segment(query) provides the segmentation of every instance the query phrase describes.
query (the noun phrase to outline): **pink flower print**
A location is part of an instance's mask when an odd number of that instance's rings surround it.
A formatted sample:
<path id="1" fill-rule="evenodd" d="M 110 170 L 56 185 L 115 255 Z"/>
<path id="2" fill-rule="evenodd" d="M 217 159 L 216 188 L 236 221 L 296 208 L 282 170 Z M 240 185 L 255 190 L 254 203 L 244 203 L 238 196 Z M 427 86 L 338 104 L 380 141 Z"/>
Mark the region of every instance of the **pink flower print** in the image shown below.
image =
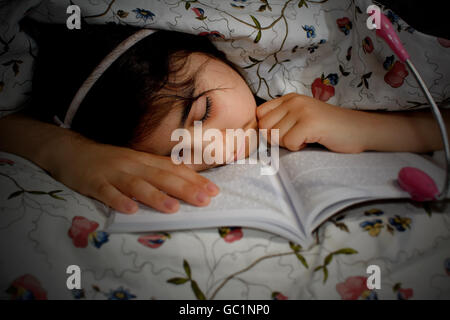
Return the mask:
<path id="1" fill-rule="evenodd" d="M 47 295 L 46 291 L 42 288 L 41 284 L 33 275 L 26 274 L 16 279 L 15 279 L 7 290 L 7 293 L 11 294 L 11 299 L 18 300 L 47 300 Z"/>
<path id="2" fill-rule="evenodd" d="M 155 233 L 153 234 L 146 235 L 138 238 L 138 242 L 145 246 L 149 247 L 150 248 L 157 248 L 161 246 L 170 236 L 168 233 Z"/>
<path id="3" fill-rule="evenodd" d="M 397 180 L 400 187 L 411 195 L 412 200 L 417 201 L 430 201 L 436 198 L 436 196 L 440 193 L 433 179 L 427 174 L 421 170 L 417 168 L 411 167 L 404 167 L 399 171 Z"/>
<path id="4" fill-rule="evenodd" d="M 352 23 L 348 17 L 342 17 L 344 18 L 337 19 L 336 22 L 341 32 L 342 31 L 347 36 L 352 28 Z"/>
<path id="5" fill-rule="evenodd" d="M 374 48 L 373 42 L 372 42 L 371 38 L 367 36 L 367 37 L 364 38 L 362 42 L 362 46 L 365 53 L 369 54 L 369 53 L 373 52 Z"/>
<path id="6" fill-rule="evenodd" d="M 196 8 L 198 7 L 190 9 L 195 13 L 196 17 L 197 15 L 196 19 L 201 20 L 205 20 L 207 17 L 203 14 L 205 14 L 204 10 L 201 8 Z"/>
<path id="7" fill-rule="evenodd" d="M 334 73 L 330 73 L 326 78 L 323 74 L 320 78 L 316 78 L 312 84 L 311 87 L 313 97 L 320 100 L 325 102 L 335 95 L 335 91 L 334 86 L 338 84 L 339 79 L 338 75 Z"/>
<path id="8" fill-rule="evenodd" d="M 221 39 L 225 39 L 225 37 L 224 35 L 217 31 L 212 31 L 210 32 L 202 32 L 197 35 L 202 36 L 209 36 L 213 38 Z"/>
<path id="9" fill-rule="evenodd" d="M 13 165 L 15 162 L 11 160 L 4 158 L 0 158 L 0 165 L 8 164 L 9 165 Z"/>
<path id="10" fill-rule="evenodd" d="M 288 297 L 279 292 L 275 291 L 276 292 L 272 292 L 272 299 L 275 300 L 288 300 Z"/>
<path id="11" fill-rule="evenodd" d="M 367 279 L 366 277 L 358 276 L 354 276 L 346 279 L 346 281 L 342 283 L 338 283 L 336 286 L 336 290 L 340 295 L 343 300 L 355 300 L 361 297 L 365 291 L 368 291 L 367 284 L 366 286 Z"/>
<path id="12" fill-rule="evenodd" d="M 84 248 L 88 246 L 89 235 L 95 231 L 99 225 L 96 221 L 91 221 L 81 216 L 75 216 L 72 221 L 71 227 L 68 233 L 69 237 L 73 239 L 73 244 L 78 248 Z"/>
<path id="13" fill-rule="evenodd" d="M 393 287 L 393 291 L 396 293 L 398 301 L 399 300 L 407 300 L 413 297 L 413 289 L 411 288 L 402 288 L 402 287 L 401 283 L 396 283 Z"/>
<path id="14" fill-rule="evenodd" d="M 394 65 L 391 68 L 386 74 L 384 78 L 385 82 L 389 84 L 391 87 L 396 88 L 400 87 L 404 82 L 404 80 L 408 75 L 409 74 L 407 70 L 406 69 L 405 64 L 399 61 L 395 61 Z"/>
<path id="15" fill-rule="evenodd" d="M 410 299 L 413 295 L 413 289 L 409 288 L 405 289 L 401 288 L 397 291 L 397 298 L 400 300 L 406 300 Z"/>
<path id="16" fill-rule="evenodd" d="M 219 232 L 220 236 L 224 239 L 225 242 L 230 243 L 240 240 L 243 236 L 242 228 L 240 227 L 221 227 L 220 229 L 219 227 Z"/>
<path id="17" fill-rule="evenodd" d="M 437 40 L 441 46 L 445 47 L 446 48 L 450 48 L 450 40 L 443 38 L 437 38 Z"/>

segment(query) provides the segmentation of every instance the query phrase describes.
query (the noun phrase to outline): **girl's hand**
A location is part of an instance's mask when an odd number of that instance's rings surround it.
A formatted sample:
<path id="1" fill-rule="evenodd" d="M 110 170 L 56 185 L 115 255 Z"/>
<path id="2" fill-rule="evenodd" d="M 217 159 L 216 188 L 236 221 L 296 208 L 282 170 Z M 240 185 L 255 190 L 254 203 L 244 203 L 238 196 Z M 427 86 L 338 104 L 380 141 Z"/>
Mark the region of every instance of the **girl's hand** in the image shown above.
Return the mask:
<path id="1" fill-rule="evenodd" d="M 48 172 L 56 179 L 78 192 L 101 201 L 118 211 L 125 213 L 134 213 L 138 208 L 136 202 L 132 198 L 163 212 L 169 213 L 178 211 L 179 204 L 175 197 L 197 206 L 205 206 L 209 204 L 211 197 L 219 194 L 219 189 L 210 181 L 186 166 L 173 164 L 170 158 L 150 154 L 129 149 L 96 143 L 71 130 L 66 129 L 34 119 L 27 114 L 19 112 L 0 119 L 0 150 L 16 154 L 32 161 Z"/>
<path id="2" fill-rule="evenodd" d="M 82 137 L 71 137 L 70 139 L 60 140 L 60 151 L 54 149 L 48 151 L 54 153 L 59 152 L 61 155 L 50 171 L 54 178 L 60 181 L 69 187 L 83 194 L 99 200 L 122 213 L 134 213 L 139 208 L 133 198 L 162 212 L 169 213 L 176 212 L 179 208 L 179 203 L 174 197 L 180 199 L 197 206 L 205 206 L 209 204 L 211 197 L 216 195 L 220 192 L 217 186 L 193 170 L 183 165 L 174 165 L 170 158 L 137 151 L 131 149 L 95 143 Z"/>
<path id="3" fill-rule="evenodd" d="M 367 124 L 366 119 L 371 114 L 335 106 L 307 96 L 292 93 L 265 103 L 257 108 L 257 115 L 260 129 L 268 129 L 268 141 L 270 141 L 270 129 L 279 129 L 279 145 L 293 151 L 297 151 L 303 148 L 309 143 L 319 143 L 326 147 L 332 151 L 346 153 L 358 153 L 363 151 L 366 144 L 366 131 Z"/>

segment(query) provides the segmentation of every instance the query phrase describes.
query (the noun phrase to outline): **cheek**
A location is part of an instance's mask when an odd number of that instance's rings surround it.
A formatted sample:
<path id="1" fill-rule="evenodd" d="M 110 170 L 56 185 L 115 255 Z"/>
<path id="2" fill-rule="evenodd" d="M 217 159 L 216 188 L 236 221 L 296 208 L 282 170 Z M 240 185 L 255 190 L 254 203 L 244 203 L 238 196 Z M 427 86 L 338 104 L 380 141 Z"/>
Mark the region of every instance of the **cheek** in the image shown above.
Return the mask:
<path id="1" fill-rule="evenodd" d="M 244 92 L 236 92 L 236 93 L 225 95 L 217 100 L 217 115 L 213 125 L 219 129 L 233 129 L 242 128 L 251 120 L 256 118 L 256 104 L 252 94 Z"/>

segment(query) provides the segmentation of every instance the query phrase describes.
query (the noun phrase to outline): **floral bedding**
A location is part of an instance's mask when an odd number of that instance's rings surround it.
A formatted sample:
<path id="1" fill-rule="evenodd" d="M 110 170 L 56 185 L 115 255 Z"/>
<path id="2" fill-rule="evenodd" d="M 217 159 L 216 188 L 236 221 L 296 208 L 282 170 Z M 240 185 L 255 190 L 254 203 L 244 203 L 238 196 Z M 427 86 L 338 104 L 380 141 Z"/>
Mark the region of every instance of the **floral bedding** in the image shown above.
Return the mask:
<path id="1" fill-rule="evenodd" d="M 253 229 L 230 226 L 211 229 L 138 234 L 109 234 L 102 230 L 106 220 L 105 205 L 70 190 L 31 162 L 16 155 L 0 151 L 0 298 L 6 299 L 331 299 L 450 299 L 450 207 L 406 201 L 382 201 L 358 205 L 345 210 L 322 225 L 316 232 L 316 244 L 306 249 L 277 236 Z M 231 60 L 242 67 L 253 91 L 262 98 L 269 99 L 294 91 L 348 108 L 387 110 L 402 110 L 425 107 L 426 101 L 416 82 L 405 66 L 366 25 L 366 9 L 372 1 L 262 0 L 243 0 L 83 1 L 71 1 L 79 6 L 86 23 L 115 23 L 174 30 L 210 36 L 218 47 L 225 51 Z M 17 22 L 26 14 L 37 20 L 53 23 L 66 23 L 68 1 L 0 1 L 0 117 L 28 106 L 33 62 L 38 50 L 33 40 L 19 29 Z M 406 48 L 438 103 L 445 104 L 450 99 L 450 41 L 419 33 L 386 7 L 380 6 L 396 28 Z M 81 289 L 68 289 L 67 267 L 78 265 L 81 271 Z M 372 265 L 379 266 L 381 288 L 369 289 L 367 268 Z M 432 160 L 441 163 L 443 154 L 437 151 Z"/>

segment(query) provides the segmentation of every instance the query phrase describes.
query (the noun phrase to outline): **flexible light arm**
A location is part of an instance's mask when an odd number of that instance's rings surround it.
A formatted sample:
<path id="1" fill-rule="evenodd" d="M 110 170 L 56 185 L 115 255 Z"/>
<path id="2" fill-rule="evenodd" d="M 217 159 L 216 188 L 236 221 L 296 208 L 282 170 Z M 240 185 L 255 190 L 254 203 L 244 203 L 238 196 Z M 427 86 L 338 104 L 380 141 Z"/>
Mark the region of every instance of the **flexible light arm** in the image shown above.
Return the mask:
<path id="1" fill-rule="evenodd" d="M 384 14 L 380 14 L 380 19 L 374 21 L 377 29 L 376 32 L 377 36 L 381 37 L 390 47 L 401 61 L 407 64 L 409 68 L 412 72 L 430 104 L 434 117 L 438 124 L 441 133 L 441 137 L 443 142 L 446 161 L 445 160 L 446 171 L 444 184 L 439 194 L 433 196 L 433 200 L 443 200 L 447 195 L 449 189 L 450 177 L 450 150 L 447 132 L 442 116 L 437 106 L 426 85 L 415 67 L 411 61 L 410 56 L 402 44 L 398 36 L 389 19 Z M 371 15 L 376 14 L 375 9 L 368 13 Z M 415 187 L 409 186 L 413 188 L 406 191 L 410 192 Z"/>

